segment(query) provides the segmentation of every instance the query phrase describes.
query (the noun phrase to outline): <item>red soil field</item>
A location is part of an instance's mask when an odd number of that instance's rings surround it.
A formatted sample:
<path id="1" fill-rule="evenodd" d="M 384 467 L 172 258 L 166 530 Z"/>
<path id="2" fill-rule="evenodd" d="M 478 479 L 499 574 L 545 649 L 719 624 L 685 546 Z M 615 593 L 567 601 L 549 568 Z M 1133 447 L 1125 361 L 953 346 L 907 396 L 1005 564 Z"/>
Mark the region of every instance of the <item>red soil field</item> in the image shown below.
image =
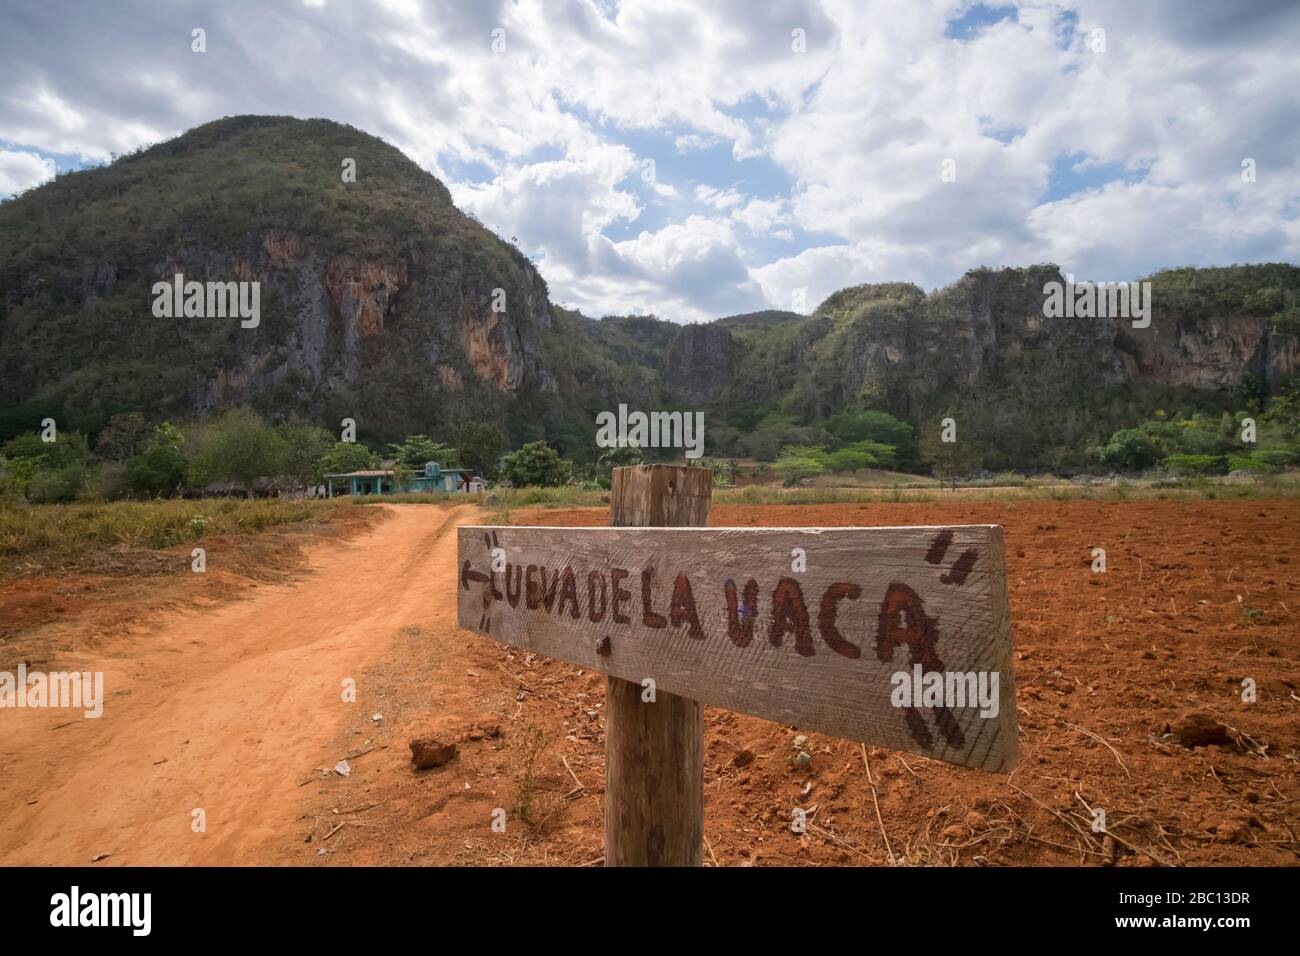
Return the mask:
<path id="1" fill-rule="evenodd" d="M 58 665 L 105 669 L 111 690 L 102 719 L 69 721 L 66 712 L 10 712 L 0 725 L 0 863 L 97 863 L 594 865 L 602 862 L 604 676 L 498 644 L 455 627 L 455 525 L 493 520 L 475 506 L 397 505 L 346 538 L 308 544 L 304 572 L 290 581 L 262 582 L 216 604 L 197 582 L 192 605 L 151 610 L 144 598 L 130 627 L 79 611 L 76 580 L 63 580 L 59 618 L 14 639 L 56 650 Z M 1199 501 L 952 501 L 929 503 L 713 507 L 712 525 L 818 526 L 995 523 L 1005 528 L 1020 728 L 1020 763 L 1010 774 L 986 774 L 708 707 L 705 732 L 705 861 L 710 865 L 1293 865 L 1297 862 L 1300 604 L 1300 504 L 1293 500 Z M 433 770 L 412 770 L 408 740 L 427 733 L 458 743 L 457 757 Z M 604 508 L 512 512 L 514 524 L 605 525 Z M 1223 726 L 1221 743 L 1189 747 L 1171 731 L 1189 713 Z M 811 811 L 808 833 L 790 832 L 793 807 Z M 803 732 L 812 763 L 795 767 L 793 739 Z M 358 703 L 339 702 L 340 679 L 356 679 Z M 192 833 L 189 814 L 197 806 L 207 810 L 208 831 Z M 1108 573 L 1091 573 L 1093 547 L 1107 549 Z M 1105 810 L 1107 833 L 1092 832 L 1093 808 Z M 1244 678 L 1256 681 L 1257 702 L 1242 701 Z M 506 809 L 506 832 L 491 830 L 495 809 Z M 332 769 L 341 757 L 350 761 L 346 778 Z"/>

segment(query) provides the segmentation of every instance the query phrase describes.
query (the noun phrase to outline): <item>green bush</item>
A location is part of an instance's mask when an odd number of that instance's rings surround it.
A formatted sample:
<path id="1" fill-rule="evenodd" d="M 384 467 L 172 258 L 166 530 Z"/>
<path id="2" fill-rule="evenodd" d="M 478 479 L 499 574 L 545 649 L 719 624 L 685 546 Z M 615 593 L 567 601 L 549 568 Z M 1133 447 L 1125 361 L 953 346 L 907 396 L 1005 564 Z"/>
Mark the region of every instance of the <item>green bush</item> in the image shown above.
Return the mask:
<path id="1" fill-rule="evenodd" d="M 1113 434 L 1108 444 L 1100 449 L 1097 456 L 1101 463 L 1118 470 L 1131 471 L 1139 471 L 1151 467 L 1158 460 L 1158 450 L 1155 443 L 1148 436 L 1138 429 L 1124 429 Z"/>
<path id="2" fill-rule="evenodd" d="M 1295 463 L 1297 459 L 1297 453 L 1286 448 L 1266 447 L 1253 451 L 1250 456 L 1251 460 L 1273 468 L 1281 468 Z"/>
<path id="3" fill-rule="evenodd" d="M 1277 468 L 1266 464 L 1249 456 L 1229 455 L 1227 459 L 1227 467 L 1229 471 L 1248 471 L 1260 474 L 1266 474 L 1276 472 Z"/>
<path id="4" fill-rule="evenodd" d="M 882 464 L 894 464 L 896 460 L 907 468 L 917 465 L 918 445 L 916 433 L 911 425 L 897 419 L 885 412 L 872 410 L 842 412 L 831 417 L 827 426 L 833 440 L 833 447 L 837 450 L 867 442 L 891 449 L 891 460 Z"/>
<path id="5" fill-rule="evenodd" d="M 570 478 L 572 471 L 572 463 L 563 459 L 543 441 L 534 441 L 505 457 L 501 476 L 517 487 L 535 486 L 540 487 L 553 487 L 565 484 Z"/>
<path id="6" fill-rule="evenodd" d="M 188 463 L 184 455 L 176 445 L 159 443 L 129 460 L 125 469 L 125 480 L 132 492 L 149 497 L 157 497 L 174 494 L 183 482 L 187 473 Z"/>
<path id="7" fill-rule="evenodd" d="M 1221 474 L 1225 471 L 1227 463 L 1224 455 L 1208 455 L 1174 454 L 1165 457 L 1161 463 L 1162 467 L 1175 474 L 1190 475 L 1202 475 Z"/>

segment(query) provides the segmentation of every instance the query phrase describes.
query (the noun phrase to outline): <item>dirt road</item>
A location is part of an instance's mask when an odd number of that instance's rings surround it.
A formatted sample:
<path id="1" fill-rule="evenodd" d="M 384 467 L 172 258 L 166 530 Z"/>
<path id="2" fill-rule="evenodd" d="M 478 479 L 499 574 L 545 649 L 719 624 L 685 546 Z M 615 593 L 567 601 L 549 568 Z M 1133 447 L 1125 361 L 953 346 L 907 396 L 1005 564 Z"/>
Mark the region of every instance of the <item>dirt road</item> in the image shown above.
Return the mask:
<path id="1" fill-rule="evenodd" d="M 104 716 L 91 720 L 69 710 L 10 710 L 0 724 L 0 864 L 88 864 L 100 854 L 111 854 L 102 864 L 249 864 L 270 862 L 296 824 L 308 794 L 300 785 L 320 766 L 333 767 L 340 757 L 332 746 L 341 728 L 366 704 L 363 688 L 357 705 L 343 702 L 343 680 L 360 680 L 404 627 L 451 628 L 455 605 L 445 599 L 455 572 L 455 525 L 476 518 L 475 507 L 391 506 L 392 516 L 353 541 L 317 546 L 309 555 L 311 573 L 295 583 L 263 588 L 238 601 L 210 609 L 167 613 L 92 657 L 62 663 L 79 669 L 105 671 Z M 196 808 L 205 811 L 205 833 L 194 830 Z M 208 564 L 220 566 L 220 551 L 209 553 Z"/>

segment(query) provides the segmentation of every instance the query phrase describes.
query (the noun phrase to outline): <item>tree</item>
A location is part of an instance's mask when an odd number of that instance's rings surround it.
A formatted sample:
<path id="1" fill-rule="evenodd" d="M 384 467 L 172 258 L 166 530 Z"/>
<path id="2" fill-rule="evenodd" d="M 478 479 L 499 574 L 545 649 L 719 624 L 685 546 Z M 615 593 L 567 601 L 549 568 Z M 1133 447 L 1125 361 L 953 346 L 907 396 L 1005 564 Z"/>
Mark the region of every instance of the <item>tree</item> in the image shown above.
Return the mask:
<path id="1" fill-rule="evenodd" d="M 99 435 L 95 448 L 95 454 L 101 459 L 119 461 L 130 459 L 142 451 L 146 440 L 152 431 L 145 416 L 137 412 L 114 414 Z"/>
<path id="2" fill-rule="evenodd" d="M 196 484 L 202 485 L 215 480 L 231 481 L 243 488 L 253 498 L 253 485 L 258 477 L 279 475 L 283 470 L 285 450 L 284 441 L 275 430 L 251 410 L 231 410 L 202 427 L 199 432 L 198 451 L 193 460 L 192 469 Z"/>
<path id="3" fill-rule="evenodd" d="M 536 441 L 525 445 L 517 451 L 506 456 L 501 475 L 516 487 L 529 486 L 548 487 L 562 485 L 571 477 L 572 463 L 563 459 L 543 441 Z"/>
<path id="4" fill-rule="evenodd" d="M 389 444 L 390 453 L 402 464 L 414 468 L 422 469 L 427 462 L 434 461 L 444 468 L 450 468 L 456 464 L 458 453 L 456 449 L 435 441 L 422 434 L 408 436 L 400 443 Z"/>
<path id="5" fill-rule="evenodd" d="M 126 462 L 123 473 L 127 484 L 134 493 L 151 497 L 175 494 L 184 482 L 189 468 L 189 463 L 180 446 L 185 442 L 184 435 L 171 422 L 162 422 L 150 430 L 147 436 L 135 442 L 140 452 Z"/>
<path id="6" fill-rule="evenodd" d="M 462 465 L 487 479 L 495 479 L 497 471 L 497 463 L 505 443 L 504 435 L 497 426 L 484 422 L 467 422 L 460 429 L 457 436 L 457 448 Z"/>
<path id="7" fill-rule="evenodd" d="M 614 468 L 638 465 L 644 461 L 644 456 L 639 446 L 632 444 L 615 446 L 605 449 L 596 462 L 601 468 L 606 476 L 611 475 Z"/>
<path id="8" fill-rule="evenodd" d="M 899 420 L 885 412 L 874 410 L 843 411 L 833 416 L 827 424 L 827 429 L 834 440 L 833 447 L 837 449 L 865 441 L 869 441 L 892 447 L 899 463 L 905 466 L 915 466 L 917 459 L 917 441 L 915 431 L 910 424 Z"/>
<path id="9" fill-rule="evenodd" d="M 920 446 L 921 457 L 931 468 L 937 478 L 950 480 L 955 488 L 957 478 L 978 468 L 981 461 L 981 453 L 975 442 L 966 436 L 956 435 L 954 441 L 948 442 L 943 441 L 944 428 L 941 420 L 935 420 L 924 432 Z M 956 418 L 950 410 L 943 418 Z"/>
<path id="10" fill-rule="evenodd" d="M 178 445 L 169 443 L 155 443 L 141 454 L 133 457 L 125 464 L 125 481 L 134 493 L 152 497 L 174 494 L 184 481 L 187 473 L 188 461 Z"/>
<path id="11" fill-rule="evenodd" d="M 829 456 L 823 448 L 809 445 L 786 445 L 782 450 L 781 454 L 773 465 L 773 470 L 782 480 L 786 487 L 794 486 L 804 479 L 818 476 L 825 472 Z"/>
<path id="12" fill-rule="evenodd" d="M 853 472 L 872 467 L 889 467 L 895 463 L 895 450 L 893 446 L 869 440 L 862 440 L 845 446 L 830 453 L 826 463 L 831 472 Z"/>
<path id="13" fill-rule="evenodd" d="M 377 464 L 377 457 L 364 445 L 353 442 L 337 442 L 316 461 L 312 474 L 322 479 L 328 474 L 340 474 L 372 468 Z"/>
<path id="14" fill-rule="evenodd" d="M 319 467 L 321 461 L 331 450 L 334 442 L 331 433 L 317 426 L 297 423 L 284 423 L 277 427 L 277 432 L 284 444 L 284 455 L 283 474 L 294 477 L 301 485 L 316 484 L 322 480 L 323 474 Z"/>

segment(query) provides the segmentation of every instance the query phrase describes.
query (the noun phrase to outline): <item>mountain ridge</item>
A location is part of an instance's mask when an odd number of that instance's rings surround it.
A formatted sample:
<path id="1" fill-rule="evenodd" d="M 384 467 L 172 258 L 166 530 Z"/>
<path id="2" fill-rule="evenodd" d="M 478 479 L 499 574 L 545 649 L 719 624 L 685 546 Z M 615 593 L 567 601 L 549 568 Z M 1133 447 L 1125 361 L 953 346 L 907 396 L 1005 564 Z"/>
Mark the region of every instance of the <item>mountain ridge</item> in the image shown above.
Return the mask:
<path id="1" fill-rule="evenodd" d="M 1044 320 L 1042 285 L 1063 279 L 1056 265 L 974 270 L 930 295 L 911 283 L 873 283 L 836 290 L 808 316 L 772 309 L 683 326 L 650 316 L 588 317 L 550 302 L 546 281 L 522 252 L 456 208 L 445 185 L 382 140 L 333 121 L 249 116 L 215 121 L 101 167 L 68 174 L 0 205 L 0 404 L 13 428 L 51 410 L 92 434 L 112 413 L 137 409 L 153 417 L 201 417 L 244 404 L 273 420 L 303 419 L 334 429 L 352 417 L 366 440 L 389 441 L 417 431 L 444 439 L 467 419 L 497 422 L 515 444 L 542 438 L 579 460 L 594 456 L 594 414 L 623 402 L 639 408 L 703 407 L 711 419 L 709 452 L 773 457 L 784 441 L 807 439 L 844 408 L 877 408 L 920 426 L 942 412 L 957 411 L 973 431 L 1006 446 L 994 461 L 1022 467 L 1078 462 L 1088 444 L 1145 417 L 1159 402 L 1187 408 L 1235 409 L 1243 387 L 1267 396 L 1300 365 L 1296 325 L 1300 270 L 1288 263 L 1164 271 L 1151 277 L 1156 306 L 1149 335 L 1112 320 Z M 157 320 L 149 312 L 149 287 L 181 271 L 187 278 L 261 281 L 264 317 L 253 334 L 222 320 Z M 343 160 L 356 161 L 356 183 L 342 182 Z"/>

